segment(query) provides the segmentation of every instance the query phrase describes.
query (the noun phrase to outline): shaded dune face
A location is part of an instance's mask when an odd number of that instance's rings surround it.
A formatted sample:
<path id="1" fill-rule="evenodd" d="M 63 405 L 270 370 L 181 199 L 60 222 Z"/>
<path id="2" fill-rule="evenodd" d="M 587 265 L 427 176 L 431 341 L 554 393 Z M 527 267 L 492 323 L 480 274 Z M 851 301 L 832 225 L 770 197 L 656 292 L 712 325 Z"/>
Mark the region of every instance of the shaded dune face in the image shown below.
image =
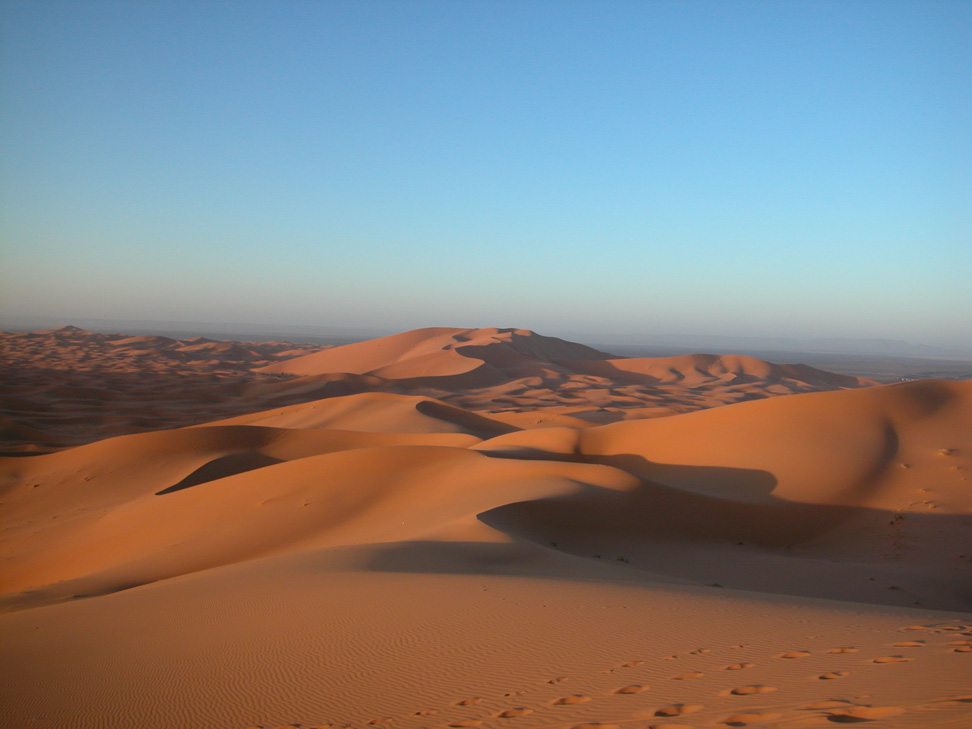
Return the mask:
<path id="1" fill-rule="evenodd" d="M 156 492 L 156 495 L 164 495 L 202 484 L 283 462 L 279 459 L 259 453 L 243 452 L 221 456 L 207 462 L 182 479 L 178 483 Z"/>

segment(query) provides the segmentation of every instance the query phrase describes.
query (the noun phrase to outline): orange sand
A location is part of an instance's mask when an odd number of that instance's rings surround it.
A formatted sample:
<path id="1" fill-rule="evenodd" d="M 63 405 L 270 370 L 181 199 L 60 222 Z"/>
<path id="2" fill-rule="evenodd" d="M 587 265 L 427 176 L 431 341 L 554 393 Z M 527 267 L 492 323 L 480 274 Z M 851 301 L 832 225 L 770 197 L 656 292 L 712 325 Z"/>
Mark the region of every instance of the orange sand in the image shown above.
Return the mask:
<path id="1" fill-rule="evenodd" d="M 521 330 L 429 329 L 311 353 L 283 343 L 260 345 L 98 335 L 71 329 L 3 337 L 5 457 L 0 457 L 0 626 L 3 670 L 0 727 L 526 727 L 824 727 L 846 722 L 892 727 L 972 727 L 972 488 L 972 383 L 934 380 L 884 386 L 806 368 L 729 355 L 627 360 Z"/>

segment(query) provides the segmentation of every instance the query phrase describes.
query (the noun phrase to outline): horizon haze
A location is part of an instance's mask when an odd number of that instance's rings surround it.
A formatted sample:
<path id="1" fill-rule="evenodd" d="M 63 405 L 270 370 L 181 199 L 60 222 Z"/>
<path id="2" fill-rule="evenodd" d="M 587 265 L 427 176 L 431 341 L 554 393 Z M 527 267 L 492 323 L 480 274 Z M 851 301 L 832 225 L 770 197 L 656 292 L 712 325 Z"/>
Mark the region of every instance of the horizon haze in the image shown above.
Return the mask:
<path id="1" fill-rule="evenodd" d="M 442 325 L 519 327 L 602 342 L 643 337 L 902 340 L 937 351 L 963 349 L 961 332 L 971 332 L 972 200 L 972 4 L 961 2 L 426 2 L 7 2 L 0 9 L 0 325 L 27 320 L 73 323 L 94 320 L 163 321 L 385 333 Z"/>

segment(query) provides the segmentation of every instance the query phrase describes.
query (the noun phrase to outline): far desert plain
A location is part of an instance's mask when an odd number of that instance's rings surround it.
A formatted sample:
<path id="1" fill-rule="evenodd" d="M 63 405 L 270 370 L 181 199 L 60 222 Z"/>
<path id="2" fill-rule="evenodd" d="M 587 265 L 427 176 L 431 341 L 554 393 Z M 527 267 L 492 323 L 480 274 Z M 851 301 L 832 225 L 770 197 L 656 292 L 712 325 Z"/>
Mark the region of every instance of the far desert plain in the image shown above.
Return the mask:
<path id="1" fill-rule="evenodd" d="M 339 346 L 94 333 L 71 327 L 0 335 L 0 700 L 1 727 L 246 729 L 278 727 L 588 729 L 875 726 L 968 729 L 972 721 L 972 379 L 924 379 L 896 382 L 731 354 L 625 357 L 522 329 L 430 328 Z"/>

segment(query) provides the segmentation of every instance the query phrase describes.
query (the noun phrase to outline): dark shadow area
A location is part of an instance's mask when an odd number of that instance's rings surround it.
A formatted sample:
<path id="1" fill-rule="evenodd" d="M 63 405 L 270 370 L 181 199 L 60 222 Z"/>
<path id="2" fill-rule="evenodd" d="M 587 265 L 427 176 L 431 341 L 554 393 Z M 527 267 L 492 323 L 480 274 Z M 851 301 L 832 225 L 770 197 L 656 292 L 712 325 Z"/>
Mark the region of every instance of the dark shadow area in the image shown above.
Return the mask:
<path id="1" fill-rule="evenodd" d="M 569 565 L 523 552 L 523 542 L 535 545 L 534 552 L 557 552 L 584 561 L 573 566 L 591 577 L 608 568 L 605 579 L 617 579 L 617 570 L 642 572 L 642 580 L 662 575 L 674 581 L 770 593 L 940 610 L 969 610 L 972 606 L 972 581 L 968 580 L 972 558 L 972 531 L 969 516 L 910 512 L 904 515 L 869 507 L 793 502 L 772 495 L 778 480 L 766 470 L 668 465 L 667 469 L 684 482 L 731 485 L 738 498 L 725 498 L 643 479 L 632 491 L 617 491 L 579 482 L 571 494 L 504 505 L 477 515 L 481 522 L 516 539 L 519 545 L 433 542 L 409 542 L 390 547 L 365 566 L 380 571 L 502 574 L 576 578 Z M 627 453 L 600 461 L 635 472 L 646 469 L 647 460 Z M 884 457 L 896 451 L 896 438 L 888 434 Z M 578 460 L 576 453 L 555 460 Z"/>
<path id="2" fill-rule="evenodd" d="M 575 520 L 591 504 L 579 502 L 574 510 L 557 503 L 526 502 L 487 512 L 479 518 L 515 538 L 513 543 L 416 541 L 388 544 L 380 551 L 371 550 L 361 567 L 370 571 L 427 574 L 502 575 L 573 581 L 649 584 L 670 583 L 706 587 L 898 607 L 967 612 L 972 610 L 972 585 L 967 578 L 968 563 L 961 570 L 959 549 L 969 550 L 970 544 L 959 545 L 939 559 L 919 562 L 871 561 L 856 555 L 826 555 L 719 540 L 697 529 L 694 535 L 675 535 L 673 529 L 657 530 L 633 516 L 626 523 L 627 533 L 619 535 L 613 522 L 605 521 L 606 508 L 575 528 L 561 519 Z M 922 515 L 919 519 L 922 531 L 945 530 L 953 533 L 964 524 L 964 517 Z M 868 509 L 846 509 L 853 514 L 824 514 L 824 518 L 868 523 L 885 520 L 888 514 Z M 960 569 L 941 569 L 949 561 Z M 655 528 L 662 519 L 649 520 Z"/>
<path id="3" fill-rule="evenodd" d="M 195 470 L 177 483 L 156 493 L 156 495 L 164 495 L 219 479 L 276 464 L 281 463 L 282 460 L 256 452 L 247 452 L 226 455 L 210 461 Z"/>

